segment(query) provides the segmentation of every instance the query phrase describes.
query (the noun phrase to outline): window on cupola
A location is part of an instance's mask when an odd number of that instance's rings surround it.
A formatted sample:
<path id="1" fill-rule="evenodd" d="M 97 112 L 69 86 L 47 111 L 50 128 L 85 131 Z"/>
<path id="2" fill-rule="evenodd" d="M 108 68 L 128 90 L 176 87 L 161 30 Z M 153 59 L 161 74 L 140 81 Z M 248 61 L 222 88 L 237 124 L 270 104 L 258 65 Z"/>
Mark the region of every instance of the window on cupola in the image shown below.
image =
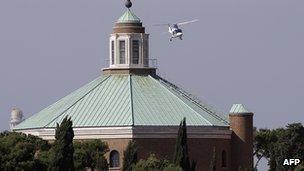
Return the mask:
<path id="1" fill-rule="evenodd" d="M 148 40 L 144 40 L 144 44 L 143 48 L 144 46 L 143 53 L 143 62 L 144 66 L 148 66 L 149 65 L 148 52 L 149 54 L 148 48 L 149 44 L 148 46 Z"/>
<path id="2" fill-rule="evenodd" d="M 119 64 L 125 64 L 125 41 L 124 40 L 120 40 L 119 43 Z"/>
<path id="3" fill-rule="evenodd" d="M 133 40 L 132 43 L 132 52 L 133 56 L 132 60 L 132 64 L 138 64 L 139 62 L 139 41 L 137 40 Z"/>
<path id="4" fill-rule="evenodd" d="M 111 63 L 113 66 L 114 62 L 114 57 L 115 59 L 114 54 L 114 41 L 111 41 Z"/>

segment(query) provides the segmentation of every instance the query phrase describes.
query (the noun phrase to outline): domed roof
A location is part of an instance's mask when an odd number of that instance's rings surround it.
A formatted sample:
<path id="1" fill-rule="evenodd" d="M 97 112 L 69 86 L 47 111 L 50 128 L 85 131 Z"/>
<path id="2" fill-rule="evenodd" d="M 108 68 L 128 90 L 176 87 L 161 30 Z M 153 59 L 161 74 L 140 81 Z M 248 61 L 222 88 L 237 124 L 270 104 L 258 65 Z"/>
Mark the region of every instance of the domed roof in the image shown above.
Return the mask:
<path id="1" fill-rule="evenodd" d="M 117 23 L 141 23 L 141 20 L 128 8 L 124 14 L 118 19 Z"/>
<path id="2" fill-rule="evenodd" d="M 248 113 L 252 113 L 248 111 L 243 104 L 233 104 L 233 105 L 230 110 L 230 113 L 233 114 L 239 114 Z"/>
<path id="3" fill-rule="evenodd" d="M 73 127 L 83 128 L 84 127 L 99 127 L 122 126 L 178 126 L 183 118 L 187 117 L 187 125 L 192 126 L 222 126 L 226 127 L 230 124 L 224 119 L 211 107 L 199 101 L 191 95 L 181 89 L 158 76 L 151 76 L 129 75 L 106 75 L 98 78 L 36 114 L 17 125 L 13 130 L 23 130 L 39 128 L 56 128 L 56 123 L 60 123 L 66 116 L 70 116 L 73 122 Z"/>

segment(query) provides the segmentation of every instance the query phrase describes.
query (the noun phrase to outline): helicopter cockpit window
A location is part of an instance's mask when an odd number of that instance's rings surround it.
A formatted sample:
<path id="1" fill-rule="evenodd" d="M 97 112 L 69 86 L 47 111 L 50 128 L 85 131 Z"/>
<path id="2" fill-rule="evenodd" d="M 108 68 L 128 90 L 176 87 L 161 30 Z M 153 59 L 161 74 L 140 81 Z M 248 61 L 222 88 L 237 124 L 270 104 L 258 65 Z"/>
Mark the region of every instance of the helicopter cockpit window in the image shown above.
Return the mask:
<path id="1" fill-rule="evenodd" d="M 133 40 L 132 43 L 132 52 L 133 56 L 132 60 L 132 64 L 138 64 L 139 62 L 139 41 L 137 40 Z"/>
<path id="2" fill-rule="evenodd" d="M 125 41 L 124 40 L 120 40 L 119 43 L 119 64 L 125 64 Z"/>

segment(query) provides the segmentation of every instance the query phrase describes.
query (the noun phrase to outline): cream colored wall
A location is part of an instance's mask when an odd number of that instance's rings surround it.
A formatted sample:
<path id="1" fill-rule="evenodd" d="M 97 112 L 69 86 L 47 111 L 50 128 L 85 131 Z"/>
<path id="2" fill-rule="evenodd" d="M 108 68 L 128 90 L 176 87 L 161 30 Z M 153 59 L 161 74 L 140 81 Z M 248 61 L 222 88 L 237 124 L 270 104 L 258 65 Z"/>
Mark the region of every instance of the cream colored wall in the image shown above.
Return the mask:
<path id="1" fill-rule="evenodd" d="M 144 65 L 144 59 L 148 60 L 149 58 L 149 42 L 149 36 L 148 34 L 140 33 L 118 33 L 114 34 L 111 34 L 109 41 L 109 67 L 112 68 L 141 68 L 148 67 L 148 65 Z M 132 53 L 132 40 L 138 40 L 139 42 L 139 53 L 140 51 L 139 58 L 139 64 L 133 64 L 131 63 Z M 126 43 L 125 48 L 125 53 L 126 63 L 124 64 L 119 64 L 119 41 L 123 39 Z M 111 64 L 111 41 L 114 41 L 114 45 L 115 49 L 114 54 L 114 64 Z"/>

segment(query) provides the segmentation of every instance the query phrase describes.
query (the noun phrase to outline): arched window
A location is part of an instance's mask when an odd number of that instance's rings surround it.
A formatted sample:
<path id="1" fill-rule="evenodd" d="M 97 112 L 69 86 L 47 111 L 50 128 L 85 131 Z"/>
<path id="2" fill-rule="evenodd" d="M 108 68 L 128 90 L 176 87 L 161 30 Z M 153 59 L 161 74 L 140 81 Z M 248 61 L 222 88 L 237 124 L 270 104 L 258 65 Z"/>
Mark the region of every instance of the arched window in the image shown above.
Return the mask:
<path id="1" fill-rule="evenodd" d="M 114 150 L 110 152 L 110 167 L 119 167 L 120 163 L 119 165 L 120 162 L 119 161 L 119 152 L 115 150 Z"/>
<path id="2" fill-rule="evenodd" d="M 227 167 L 227 154 L 225 150 L 223 150 L 222 153 L 222 167 Z"/>

